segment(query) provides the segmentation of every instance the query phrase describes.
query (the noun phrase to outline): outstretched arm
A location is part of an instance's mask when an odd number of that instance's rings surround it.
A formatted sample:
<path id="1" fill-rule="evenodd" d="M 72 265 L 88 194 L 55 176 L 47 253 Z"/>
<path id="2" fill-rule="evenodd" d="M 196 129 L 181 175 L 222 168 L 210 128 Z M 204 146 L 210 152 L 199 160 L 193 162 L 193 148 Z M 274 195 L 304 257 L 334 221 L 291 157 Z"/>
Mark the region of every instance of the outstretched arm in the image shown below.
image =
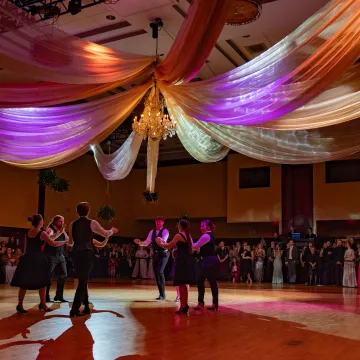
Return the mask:
<path id="1" fill-rule="evenodd" d="M 105 247 L 108 242 L 109 238 L 105 238 L 105 240 L 101 242 L 95 239 L 93 239 L 93 245 L 96 247 L 100 248 Z"/>
<path id="2" fill-rule="evenodd" d="M 207 243 L 211 240 L 209 234 L 205 233 L 207 234 L 203 234 L 198 241 L 194 244 L 193 245 L 193 250 L 199 251 L 201 247 Z"/>
<path id="3" fill-rule="evenodd" d="M 180 239 L 182 239 L 180 235 L 178 234 L 176 234 L 170 243 L 166 243 L 162 238 L 157 238 L 156 240 L 157 244 L 164 248 L 165 249 L 170 249 L 174 247 L 177 243 L 179 241 L 183 241 Z"/>
<path id="4" fill-rule="evenodd" d="M 105 230 L 96 220 L 92 220 L 91 223 L 91 230 L 95 233 L 104 237 L 105 238 L 107 238 L 118 232 L 118 229 L 117 229 L 113 227 L 109 230 Z"/>
<path id="5" fill-rule="evenodd" d="M 54 247 L 58 247 L 64 245 L 68 243 L 68 240 L 62 241 L 55 241 L 44 231 L 43 231 L 40 236 L 41 240 L 45 241 L 46 242 L 50 245 Z M 56 233 L 57 235 L 55 239 L 62 235 L 62 231 L 61 233 Z"/>

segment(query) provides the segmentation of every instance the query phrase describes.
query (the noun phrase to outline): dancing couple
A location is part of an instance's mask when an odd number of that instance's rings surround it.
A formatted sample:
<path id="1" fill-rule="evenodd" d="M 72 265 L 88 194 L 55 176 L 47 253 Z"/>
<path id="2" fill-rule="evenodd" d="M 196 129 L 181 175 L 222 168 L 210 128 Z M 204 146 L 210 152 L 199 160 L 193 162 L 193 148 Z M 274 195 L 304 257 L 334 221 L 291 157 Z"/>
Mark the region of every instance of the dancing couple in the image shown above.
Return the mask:
<path id="1" fill-rule="evenodd" d="M 141 246 L 147 246 L 151 243 L 161 261 L 157 263 L 154 261 L 154 270 L 156 279 L 160 294 L 157 300 L 165 300 L 165 280 L 164 271 L 168 258 L 167 250 L 177 246 L 177 251 L 173 286 L 178 286 L 180 291 L 180 309 L 176 312 L 177 314 L 188 313 L 189 309 L 188 300 L 188 285 L 198 284 L 198 304 L 195 310 L 202 310 L 205 305 L 204 299 L 205 291 L 205 280 L 207 279 L 210 283 L 213 299 L 213 304 L 208 310 L 218 310 L 218 289 L 216 280 L 218 271 L 218 260 L 215 249 L 215 238 L 213 234 L 214 224 L 209 220 L 204 220 L 201 224 L 200 228 L 202 235 L 200 239 L 194 244 L 190 232 L 190 222 L 186 219 L 180 219 L 177 225 L 178 231 L 170 243 L 166 243 L 170 233 L 164 227 L 164 217 L 157 217 L 155 221 L 156 228 L 150 232 L 147 239 L 142 243 L 138 238 L 134 242 Z M 195 260 L 193 256 L 193 251 L 199 251 L 201 258 L 201 264 L 197 281 L 195 274 Z"/>
<path id="2" fill-rule="evenodd" d="M 47 312 L 52 311 L 46 304 L 46 288 L 51 285 L 51 269 L 52 271 L 51 258 L 41 250 L 45 243 L 53 247 L 60 247 L 67 244 L 73 247 L 73 257 L 79 281 L 70 313 L 70 317 L 90 314 L 88 295 L 88 281 L 93 263 L 94 253 L 94 247 L 103 247 L 107 244 L 109 237 L 118 231 L 115 227 L 110 230 L 104 230 L 98 222 L 89 218 L 90 204 L 85 201 L 77 205 L 77 211 L 79 218 L 70 224 L 69 231 L 69 237 L 65 232 L 65 227 L 62 216 L 62 225 L 60 229 L 55 225 L 50 236 L 43 228 L 44 222 L 40 214 L 35 215 L 28 220 L 32 222 L 32 227 L 27 234 L 27 245 L 26 254 L 22 256 L 13 278 L 11 285 L 19 288 L 18 304 L 16 310 L 20 313 L 24 313 L 28 312 L 23 308 L 23 301 L 27 290 L 39 290 L 40 301 L 39 310 L 43 310 Z M 101 242 L 94 239 L 94 233 L 104 236 L 105 240 Z M 80 313 L 80 307 L 82 303 L 85 309 Z M 63 237 L 63 241 L 58 240 Z M 61 300 L 64 300 L 61 294 Z"/>

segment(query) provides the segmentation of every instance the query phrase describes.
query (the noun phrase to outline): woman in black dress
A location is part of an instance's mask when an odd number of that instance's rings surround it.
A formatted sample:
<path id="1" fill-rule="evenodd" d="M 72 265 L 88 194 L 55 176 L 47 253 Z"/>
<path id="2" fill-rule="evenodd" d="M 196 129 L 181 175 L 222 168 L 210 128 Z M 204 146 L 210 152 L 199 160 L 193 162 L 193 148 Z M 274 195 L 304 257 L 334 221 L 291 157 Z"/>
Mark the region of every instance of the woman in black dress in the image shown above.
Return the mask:
<path id="1" fill-rule="evenodd" d="M 253 254 L 251 250 L 250 246 L 247 246 L 242 254 L 243 264 L 243 272 L 247 278 L 245 283 L 252 284 L 252 279 L 251 277 L 253 265 Z"/>
<path id="2" fill-rule="evenodd" d="M 181 219 L 177 225 L 179 231 L 169 244 L 160 238 L 156 239 L 157 244 L 166 249 L 172 249 L 176 244 L 177 250 L 175 262 L 174 286 L 178 286 L 180 291 L 180 309 L 175 314 L 188 313 L 189 308 L 188 303 L 188 289 L 187 285 L 192 285 L 196 284 L 194 263 L 194 259 L 192 255 L 192 248 L 193 244 L 191 236 L 189 232 L 190 225 L 189 221 L 185 219 Z"/>
<path id="3" fill-rule="evenodd" d="M 27 219 L 32 222 L 32 227 L 27 234 L 27 243 L 26 254 L 21 257 L 12 281 L 10 286 L 19 287 L 18 302 L 16 309 L 18 313 L 24 313 L 28 312 L 23 307 L 23 301 L 27 290 L 39 290 L 40 301 L 39 310 L 43 310 L 47 312 L 52 310 L 46 306 L 46 287 L 51 284 L 50 263 L 47 256 L 42 250 L 42 246 L 44 245 L 44 241 L 53 247 L 61 246 L 67 243 L 69 241 L 53 241 L 64 233 L 64 227 L 51 238 L 43 229 L 44 222 L 42 216 L 39 214 Z"/>

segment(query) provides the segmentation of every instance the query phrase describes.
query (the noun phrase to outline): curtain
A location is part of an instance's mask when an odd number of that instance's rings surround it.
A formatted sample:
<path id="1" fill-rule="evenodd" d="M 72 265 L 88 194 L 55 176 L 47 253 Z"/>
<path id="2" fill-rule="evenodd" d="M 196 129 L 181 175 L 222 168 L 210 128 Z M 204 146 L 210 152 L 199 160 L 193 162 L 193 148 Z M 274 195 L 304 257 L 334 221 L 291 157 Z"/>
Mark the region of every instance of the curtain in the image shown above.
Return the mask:
<path id="1" fill-rule="evenodd" d="M 198 72 L 205 62 L 217 41 L 225 24 L 225 22 L 228 16 L 232 0 L 193 0 L 188 11 L 178 34 L 171 48 L 164 61 L 158 67 L 155 72 L 156 78 L 168 84 L 176 84 L 190 81 Z"/>
<path id="2" fill-rule="evenodd" d="M 157 169 L 159 153 L 159 140 L 154 140 L 149 137 L 148 139 L 147 154 L 147 177 L 146 190 L 150 192 L 150 193 L 154 193 L 155 191 L 155 184 L 157 173 Z"/>
<path id="3" fill-rule="evenodd" d="M 252 61 L 231 71 L 208 80 L 186 84 L 166 86 L 167 95 L 180 104 L 187 115 L 203 121 L 229 125 L 251 125 L 263 123 L 272 120 L 289 113 L 304 105 L 313 99 L 326 89 L 353 65 L 360 55 L 360 8 L 358 0 L 333 0 L 314 16 L 307 21 L 294 32 L 278 44 Z M 161 85 L 162 90 L 166 87 Z"/>
<path id="4" fill-rule="evenodd" d="M 125 178 L 130 172 L 136 160 L 143 138 L 133 132 L 131 134 L 119 149 L 113 153 L 108 155 L 104 154 L 100 146 L 98 145 L 91 145 L 94 154 L 94 158 L 99 169 L 104 178 L 108 180 L 120 180 Z"/>
<path id="5" fill-rule="evenodd" d="M 0 6 L 0 16 L 1 20 L 0 33 L 0 67 L 13 72 L 21 72 L 23 76 L 42 81 L 73 84 L 99 84 L 117 81 L 134 76 L 142 71 L 155 61 L 155 57 L 132 54 L 116 51 L 104 46 L 98 45 L 92 42 L 81 40 L 62 31 L 54 25 L 39 22 L 7 1 L 1 1 Z"/>
<path id="6" fill-rule="evenodd" d="M 74 101 L 94 96 L 116 88 L 123 85 L 130 83 L 142 77 L 149 77 L 154 68 L 154 64 L 152 64 L 135 75 L 115 82 L 113 82 L 102 84 L 72 84 L 50 83 L 45 82 L 39 83 L 16 83 L 0 84 L 0 108 L 4 108 L 37 107 L 55 105 Z"/>
<path id="7" fill-rule="evenodd" d="M 45 168 L 59 165 L 81 156 L 89 150 L 89 145 L 99 143 L 115 130 L 130 114 L 152 84 L 148 83 L 119 94 L 89 103 L 78 105 L 43 108 L 0 109 L 0 160 L 15 165 L 31 169 Z"/>

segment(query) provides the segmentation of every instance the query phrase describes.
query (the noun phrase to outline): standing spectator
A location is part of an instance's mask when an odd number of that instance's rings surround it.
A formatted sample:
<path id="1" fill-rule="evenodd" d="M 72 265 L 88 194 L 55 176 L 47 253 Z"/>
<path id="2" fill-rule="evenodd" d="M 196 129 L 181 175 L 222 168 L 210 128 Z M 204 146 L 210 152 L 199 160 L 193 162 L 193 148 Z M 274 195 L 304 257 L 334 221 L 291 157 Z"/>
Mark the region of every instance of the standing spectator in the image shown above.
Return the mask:
<path id="1" fill-rule="evenodd" d="M 305 236 L 305 239 L 314 241 L 315 243 L 316 239 L 316 234 L 313 233 L 313 228 L 311 227 L 308 228 L 308 232 Z"/>
<path id="2" fill-rule="evenodd" d="M 116 249 L 114 245 L 109 255 L 108 268 L 109 274 L 112 278 L 116 276 L 116 270 L 119 264 L 118 261 L 118 254 L 116 251 Z"/>
<path id="3" fill-rule="evenodd" d="M 274 251 L 274 259 L 273 274 L 272 283 L 275 284 L 283 284 L 283 275 L 282 268 L 283 264 L 282 261 L 282 257 L 283 251 L 281 250 L 279 245 L 277 244 Z"/>
<path id="4" fill-rule="evenodd" d="M 239 269 L 236 257 L 233 257 L 231 260 L 231 266 L 232 282 L 234 283 L 238 281 L 239 273 Z"/>
<path id="5" fill-rule="evenodd" d="M 351 248 L 351 244 L 348 240 L 348 242 L 346 242 L 346 249 L 344 257 L 344 267 L 343 282 L 343 286 L 346 287 L 357 287 L 356 275 L 355 270 L 355 254 L 354 250 Z"/>
<path id="6" fill-rule="evenodd" d="M 357 277 L 358 287 L 360 287 L 360 244 L 357 244 L 357 258 L 358 268 Z"/>
<path id="7" fill-rule="evenodd" d="M 286 263 L 288 270 L 289 283 L 291 284 L 295 284 L 296 282 L 296 265 L 298 257 L 298 252 L 297 248 L 294 244 L 294 240 L 290 240 L 289 243 L 289 247 L 286 251 Z"/>
<path id="8" fill-rule="evenodd" d="M 17 267 L 17 260 L 13 253 L 12 248 L 8 247 L 4 255 L 2 255 L 2 260 L 1 258 L 4 267 L 5 273 L 5 278 L 6 284 L 10 285 L 16 269 Z"/>
<path id="9" fill-rule="evenodd" d="M 2 241 L 0 247 L 0 255 L 4 255 L 6 253 L 7 245 L 6 247 L 6 242 L 4 241 Z"/>
<path id="10" fill-rule="evenodd" d="M 139 247 L 139 248 L 135 254 L 136 260 L 136 261 L 132 275 L 133 279 L 139 277 L 145 280 L 148 276 L 147 272 L 147 259 L 149 255 L 144 247 Z"/>
<path id="11" fill-rule="evenodd" d="M 252 284 L 252 278 L 251 278 L 253 259 L 253 254 L 249 245 L 247 245 L 242 254 L 243 263 L 242 264 L 243 273 L 246 277 L 246 283 Z"/>
<path id="12" fill-rule="evenodd" d="M 324 285 L 331 285 L 332 281 L 331 276 L 331 269 L 333 262 L 333 258 L 334 254 L 333 253 L 333 249 L 331 246 L 331 241 L 326 241 L 328 242 L 324 243 L 324 247 L 322 252 L 320 256 L 321 256 L 321 284 Z"/>
<path id="13" fill-rule="evenodd" d="M 259 243 L 257 248 L 255 251 L 255 257 L 256 261 L 255 268 L 255 279 L 257 282 L 261 283 L 263 282 L 264 264 L 264 260 L 266 255 L 264 250 L 263 247 L 262 243 Z"/>
<path id="14" fill-rule="evenodd" d="M 315 247 L 311 247 L 310 250 L 310 254 L 308 258 L 308 260 L 309 268 L 308 266 L 309 272 L 309 285 L 315 285 L 317 284 L 318 270 L 318 256 L 317 256 Z M 313 280 L 314 278 L 314 282 L 313 284 Z"/>
<path id="15" fill-rule="evenodd" d="M 221 241 L 217 250 L 216 249 L 216 254 L 218 259 L 220 263 L 220 280 L 228 280 L 229 278 L 229 252 L 225 245 L 223 241 Z"/>
<path id="16" fill-rule="evenodd" d="M 354 237 L 350 237 L 349 240 L 351 249 L 355 250 L 353 251 L 356 252 L 357 250 L 357 246 L 355 240 L 355 238 Z"/>
<path id="17" fill-rule="evenodd" d="M 345 247 L 344 247 L 341 239 L 337 239 L 336 242 L 337 242 L 337 246 L 334 250 L 335 271 L 335 275 L 334 282 L 336 286 L 342 286 L 343 280 L 344 263 Z"/>
<path id="18" fill-rule="evenodd" d="M 275 254 L 275 241 L 271 241 L 270 248 L 267 249 L 267 264 L 265 274 L 265 281 L 272 282 L 274 266 Z"/>
<path id="19" fill-rule="evenodd" d="M 308 267 L 308 262 L 307 260 L 309 256 L 309 249 L 306 244 L 305 244 L 303 249 L 300 254 L 300 263 L 299 282 L 301 283 L 305 283 L 305 285 L 307 285 L 308 275 L 309 272 Z"/>
<path id="20" fill-rule="evenodd" d="M 293 225 L 290 225 L 288 235 L 288 240 L 292 240 L 292 237 L 295 232 L 296 234 L 296 232 Z"/>

